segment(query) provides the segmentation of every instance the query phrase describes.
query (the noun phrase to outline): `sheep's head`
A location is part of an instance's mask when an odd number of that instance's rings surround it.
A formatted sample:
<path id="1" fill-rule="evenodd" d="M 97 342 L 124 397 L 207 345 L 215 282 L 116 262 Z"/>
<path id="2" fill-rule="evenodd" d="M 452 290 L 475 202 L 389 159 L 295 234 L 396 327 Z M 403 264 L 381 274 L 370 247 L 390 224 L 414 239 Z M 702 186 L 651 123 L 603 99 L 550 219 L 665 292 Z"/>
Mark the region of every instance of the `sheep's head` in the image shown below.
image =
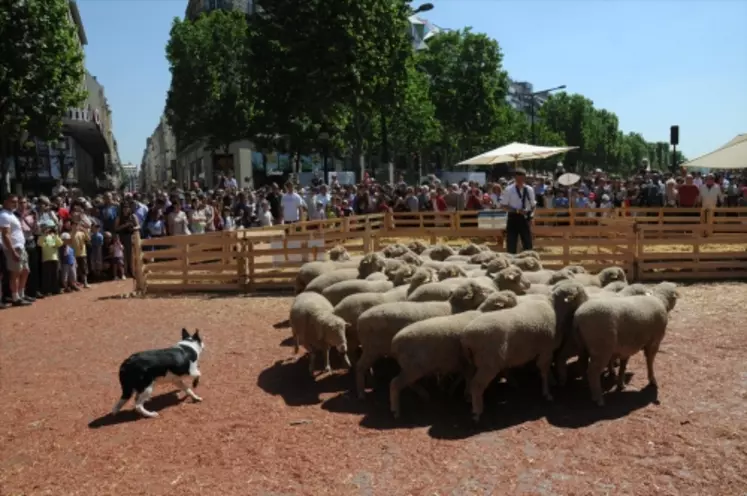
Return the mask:
<path id="1" fill-rule="evenodd" d="M 381 252 L 386 258 L 396 258 L 408 252 L 409 248 L 404 245 L 399 243 L 395 243 L 384 248 Z"/>
<path id="2" fill-rule="evenodd" d="M 385 258 L 379 253 L 372 253 L 363 257 L 363 258 L 359 263 L 358 269 L 359 273 L 359 278 L 364 279 L 373 272 L 382 272 L 386 266 Z"/>
<path id="3" fill-rule="evenodd" d="M 335 261 L 339 262 L 348 261 L 351 259 L 350 254 L 344 246 L 338 244 L 329 250 L 329 258 L 331 261 Z"/>
<path id="4" fill-rule="evenodd" d="M 523 295 L 531 286 L 531 284 L 523 273 L 522 270 L 515 266 L 510 266 L 498 272 L 494 279 L 495 284 L 499 290 L 508 290 L 512 291 L 518 295 Z"/>
<path id="5" fill-rule="evenodd" d="M 614 281 L 602 287 L 604 290 L 609 292 L 618 293 L 627 287 L 627 282 L 621 281 Z"/>
<path id="6" fill-rule="evenodd" d="M 496 256 L 487 262 L 483 264 L 483 268 L 486 270 L 487 274 L 493 274 L 497 273 L 506 268 L 509 267 L 510 263 L 506 257 L 496 254 Z"/>
<path id="7" fill-rule="evenodd" d="M 424 267 L 420 267 L 415 271 L 410 280 L 410 285 L 408 290 L 408 294 L 410 293 L 419 287 L 425 284 L 437 281 L 436 272 L 432 269 Z"/>
<path id="8" fill-rule="evenodd" d="M 421 254 L 428 248 L 426 244 L 421 241 L 417 240 L 415 240 L 408 244 L 408 248 L 415 253 L 419 255 Z"/>
<path id="9" fill-rule="evenodd" d="M 442 267 L 438 270 L 437 275 L 439 280 L 444 280 L 452 278 L 463 277 L 467 277 L 467 274 L 463 268 L 458 265 L 454 264 L 449 264 Z"/>
<path id="10" fill-rule="evenodd" d="M 669 282 L 662 282 L 654 287 L 652 290 L 653 294 L 662 300 L 666 306 L 668 312 L 671 312 L 674 308 L 678 299 L 682 296 L 681 295 L 676 284 Z"/>
<path id="11" fill-rule="evenodd" d="M 518 303 L 517 295 L 513 291 L 504 290 L 502 291 L 498 291 L 490 294 L 480 306 L 478 310 L 485 312 L 496 311 L 515 307 Z"/>
<path id="12" fill-rule="evenodd" d="M 539 255 L 536 251 L 532 250 L 525 250 L 514 256 L 519 259 L 529 258 L 533 258 L 539 261 L 540 260 L 540 256 Z"/>
<path id="13" fill-rule="evenodd" d="M 586 269 L 583 267 L 579 265 L 569 265 L 563 268 L 573 274 L 582 274 L 587 273 Z"/>
<path id="14" fill-rule="evenodd" d="M 491 294 L 496 290 L 480 284 L 476 281 L 467 281 L 455 288 L 450 292 L 449 301 L 454 309 L 455 313 L 458 312 L 477 309 L 486 299 Z"/>
<path id="15" fill-rule="evenodd" d="M 328 313 L 324 312 L 319 317 L 323 332 L 323 339 L 325 343 L 336 348 L 340 353 L 345 354 L 347 353 L 347 347 L 346 332 L 350 325 L 342 318 L 330 312 Z"/>
<path id="16" fill-rule="evenodd" d="M 423 260 L 414 252 L 408 249 L 408 251 L 395 258 L 401 260 L 405 262 L 410 265 L 419 266 L 423 264 Z"/>
<path id="17" fill-rule="evenodd" d="M 542 266 L 539 260 L 535 258 L 531 257 L 526 257 L 522 258 L 515 258 L 512 263 L 523 271 L 534 272 L 542 270 Z"/>
<path id="18" fill-rule="evenodd" d="M 479 246 L 473 243 L 469 243 L 461 247 L 458 252 L 459 255 L 471 256 L 477 254 L 481 251 Z"/>
<path id="19" fill-rule="evenodd" d="M 496 258 L 499 256 L 497 253 L 490 251 L 482 251 L 470 257 L 469 262 L 471 264 L 476 264 L 483 265 Z"/>
<path id="20" fill-rule="evenodd" d="M 454 250 L 450 247 L 446 245 L 441 244 L 437 244 L 428 249 L 429 255 L 432 260 L 437 261 L 443 261 L 450 256 L 455 254 Z"/>
<path id="21" fill-rule="evenodd" d="M 602 287 L 607 285 L 612 282 L 619 281 L 627 282 L 626 274 L 622 268 L 618 267 L 608 267 L 599 272 L 598 277 L 601 283 Z"/>
<path id="22" fill-rule="evenodd" d="M 651 295 L 652 291 L 644 285 L 639 283 L 636 283 L 625 287 L 618 291 L 618 296 L 630 296 Z"/>
<path id="23" fill-rule="evenodd" d="M 480 251 L 485 251 L 489 252 L 493 250 L 486 244 L 482 244 L 477 246 L 482 250 Z"/>
<path id="24" fill-rule="evenodd" d="M 404 264 L 395 270 L 390 274 L 389 278 L 395 286 L 400 286 L 405 284 L 410 283 L 416 271 L 416 267 L 408 264 Z"/>

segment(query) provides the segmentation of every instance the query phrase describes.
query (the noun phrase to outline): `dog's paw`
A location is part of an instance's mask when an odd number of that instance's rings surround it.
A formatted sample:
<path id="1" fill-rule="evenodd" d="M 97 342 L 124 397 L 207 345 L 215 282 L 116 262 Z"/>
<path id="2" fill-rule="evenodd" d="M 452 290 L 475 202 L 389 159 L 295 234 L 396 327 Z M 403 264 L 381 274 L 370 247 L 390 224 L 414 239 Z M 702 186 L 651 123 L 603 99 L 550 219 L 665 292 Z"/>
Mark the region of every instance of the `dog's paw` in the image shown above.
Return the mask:
<path id="1" fill-rule="evenodd" d="M 203 400 L 203 398 L 199 396 L 196 395 L 192 397 L 192 398 L 194 402 L 202 402 Z"/>

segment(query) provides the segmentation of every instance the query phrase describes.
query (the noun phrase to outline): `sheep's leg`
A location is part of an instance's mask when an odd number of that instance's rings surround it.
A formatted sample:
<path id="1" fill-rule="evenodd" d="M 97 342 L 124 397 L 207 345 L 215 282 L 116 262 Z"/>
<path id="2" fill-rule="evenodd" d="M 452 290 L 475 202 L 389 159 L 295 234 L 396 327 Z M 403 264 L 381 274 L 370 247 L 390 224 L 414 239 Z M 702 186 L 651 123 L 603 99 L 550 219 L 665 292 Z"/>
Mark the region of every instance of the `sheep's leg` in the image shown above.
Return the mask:
<path id="1" fill-rule="evenodd" d="M 618 391 L 623 391 L 625 388 L 625 373 L 629 358 L 620 358 L 619 363 L 619 367 L 617 379 L 616 384 Z"/>
<path id="2" fill-rule="evenodd" d="M 331 373 L 330 356 L 329 358 L 330 353 L 330 349 L 331 348 L 327 347 L 324 350 L 324 364 L 325 364 L 323 373 Z"/>
<path id="3" fill-rule="evenodd" d="M 554 401 L 549 389 L 550 375 L 550 369 L 551 369 L 553 353 L 551 351 L 547 353 L 541 353 L 535 361 L 540 373 L 542 386 L 542 396 L 548 401 Z"/>
<path id="4" fill-rule="evenodd" d="M 314 375 L 315 365 L 315 351 L 312 350 L 308 352 L 309 360 L 309 372 L 312 376 Z"/>
<path id="5" fill-rule="evenodd" d="M 411 374 L 403 369 L 390 383 L 390 408 L 395 418 L 400 418 L 400 394 L 403 389 L 409 386 L 415 389 L 415 382 L 420 378 L 420 374 Z"/>
<path id="6" fill-rule="evenodd" d="M 558 382 L 561 387 L 566 385 L 567 381 L 567 371 L 568 367 L 567 362 L 573 353 L 572 344 L 568 342 L 566 342 L 559 352 L 556 361 L 556 371 L 558 378 Z"/>
<path id="7" fill-rule="evenodd" d="M 495 369 L 478 368 L 475 374 L 470 381 L 470 389 L 472 400 L 472 408 L 473 420 L 478 423 L 484 410 L 483 394 L 487 387 L 497 374 Z"/>
<path id="8" fill-rule="evenodd" d="M 601 378 L 601 374 L 602 372 L 609 362 L 610 358 L 609 356 L 592 356 L 587 371 L 587 377 L 591 393 L 592 399 L 598 406 L 604 406 L 604 400 L 602 395 Z"/>
<path id="9" fill-rule="evenodd" d="M 660 342 L 656 342 L 649 345 L 644 348 L 644 352 L 646 360 L 649 385 L 653 387 L 659 387 L 654 373 L 654 363 L 655 357 L 659 350 Z"/>
<path id="10" fill-rule="evenodd" d="M 365 399 L 365 376 L 375 361 L 375 357 L 367 354 L 364 347 L 364 351 L 356 364 L 356 391 L 359 399 Z"/>

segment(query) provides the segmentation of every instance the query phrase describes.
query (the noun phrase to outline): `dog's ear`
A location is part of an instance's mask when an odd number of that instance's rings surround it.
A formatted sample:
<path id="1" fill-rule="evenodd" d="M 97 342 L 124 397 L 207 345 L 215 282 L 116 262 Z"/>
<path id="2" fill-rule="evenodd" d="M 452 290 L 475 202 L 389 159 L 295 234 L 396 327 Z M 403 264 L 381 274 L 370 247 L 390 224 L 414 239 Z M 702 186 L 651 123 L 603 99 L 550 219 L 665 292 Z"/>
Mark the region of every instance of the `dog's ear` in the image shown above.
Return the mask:
<path id="1" fill-rule="evenodd" d="M 182 340 L 186 340 L 190 338 L 189 332 L 188 332 L 186 328 L 183 328 L 182 331 Z"/>
<path id="2" fill-rule="evenodd" d="M 192 339 L 196 341 L 202 343 L 201 338 L 199 334 L 199 330 L 196 330 L 194 334 L 192 335 Z"/>

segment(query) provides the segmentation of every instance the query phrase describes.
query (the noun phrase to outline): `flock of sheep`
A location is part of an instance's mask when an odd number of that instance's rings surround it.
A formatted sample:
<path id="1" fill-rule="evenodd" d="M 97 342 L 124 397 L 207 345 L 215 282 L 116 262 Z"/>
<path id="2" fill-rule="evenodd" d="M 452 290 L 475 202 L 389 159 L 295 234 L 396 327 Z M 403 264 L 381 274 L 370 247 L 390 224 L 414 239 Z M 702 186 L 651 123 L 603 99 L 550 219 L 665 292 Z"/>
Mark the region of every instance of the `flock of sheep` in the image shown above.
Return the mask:
<path id="1" fill-rule="evenodd" d="M 494 252 L 485 246 L 468 244 L 457 250 L 442 244 L 429 246 L 417 241 L 408 245 L 392 244 L 381 251 L 352 259 L 341 245 L 330 251 L 330 261 L 316 261 L 303 264 L 296 279 L 296 296 L 289 315 L 297 354 L 301 345 L 310 352 L 309 369 L 314 374 L 314 352 L 323 351 L 325 371 L 330 371 L 329 352 L 333 346 L 341 353 L 348 367 L 355 366 L 356 392 L 363 399 L 367 374 L 378 359 L 387 356 L 395 358 L 401 371 L 390 383 L 390 408 L 396 418 L 400 415 L 399 393 L 408 386 L 427 400 L 427 394 L 417 382 L 423 377 L 455 375 L 465 381 L 465 399 L 471 402 L 474 421 L 478 422 L 483 411 L 483 393 L 492 380 L 513 368 L 534 362 L 540 372 L 543 396 L 550 401 L 553 363 L 560 387 L 567 381 L 567 360 L 576 356 L 586 368 L 591 398 L 600 406 L 604 404 L 600 377 L 606 368 L 613 376 L 617 365 L 617 387 L 622 390 L 628 358 L 642 349 L 645 353 L 649 385 L 656 386 L 653 363 L 666 330 L 669 314 L 680 296 L 674 283 L 662 283 L 651 288 L 638 284 L 628 285 L 624 270 L 611 266 L 592 276 L 579 266 L 568 266 L 556 271 L 543 269 L 538 253 L 529 250 L 516 255 Z"/>

